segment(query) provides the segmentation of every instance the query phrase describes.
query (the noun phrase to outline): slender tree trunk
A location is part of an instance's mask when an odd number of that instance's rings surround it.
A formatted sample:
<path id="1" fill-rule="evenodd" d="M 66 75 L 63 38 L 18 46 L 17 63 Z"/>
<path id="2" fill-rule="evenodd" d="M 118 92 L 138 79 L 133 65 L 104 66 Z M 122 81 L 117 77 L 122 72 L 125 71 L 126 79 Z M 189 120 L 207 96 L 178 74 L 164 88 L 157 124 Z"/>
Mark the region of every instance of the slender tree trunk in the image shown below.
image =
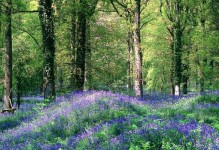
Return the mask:
<path id="1" fill-rule="evenodd" d="M 12 38 L 11 21 L 11 8 L 12 4 L 11 0 L 7 0 L 6 2 L 7 2 L 6 12 L 5 19 L 5 73 L 4 90 L 4 108 L 7 109 L 12 109 Z"/>
<path id="2" fill-rule="evenodd" d="M 174 77 L 174 37 L 172 34 L 170 44 L 171 53 L 171 57 L 170 72 L 170 84 L 171 94 L 174 95 L 175 94 L 175 90 Z"/>
<path id="3" fill-rule="evenodd" d="M 71 84 L 70 82 L 71 86 L 70 84 L 72 90 L 74 90 L 77 88 L 75 87 L 76 81 L 75 76 L 76 68 L 75 63 L 76 65 L 76 26 L 77 22 L 76 17 L 77 15 L 76 11 L 74 7 L 75 3 L 75 0 L 73 0 L 73 5 L 71 19 L 71 29 L 70 40 L 71 56 L 72 54 L 71 59 Z"/>
<path id="4" fill-rule="evenodd" d="M 204 74 L 202 70 L 201 64 L 199 62 L 198 66 L 199 64 L 198 70 L 199 68 L 198 72 L 200 85 L 200 92 L 204 92 L 205 88 L 204 90 L 205 85 Z"/>
<path id="5" fill-rule="evenodd" d="M 2 31 L 2 3 L 1 5 L 2 1 L 0 1 L 0 67 L 3 67 L 2 60 L 3 53 L 2 50 L 3 46 Z M 2 94 L 2 91 L 0 91 L 0 102 L 3 102 L 3 97 L 4 89 Z M 0 74 L 0 80 L 4 77 L 2 76 L 4 75 Z"/>
<path id="6" fill-rule="evenodd" d="M 20 101 L 21 93 L 21 78 L 19 77 L 17 77 L 16 89 L 17 101 L 17 106 L 18 110 L 20 107 L 21 99 Z"/>
<path id="7" fill-rule="evenodd" d="M 174 38 L 175 36 L 174 43 L 174 75 L 175 91 L 175 95 L 178 96 L 179 96 L 181 91 L 180 88 L 182 73 L 182 57 L 181 59 L 182 55 L 182 34 L 180 24 L 179 18 L 178 17 L 174 31 Z"/>
<path id="8" fill-rule="evenodd" d="M 127 45 L 127 51 L 128 55 L 127 60 L 127 81 L 128 89 L 131 90 L 131 69 L 130 71 L 131 67 L 131 63 L 130 58 L 131 60 L 130 55 L 131 52 L 130 47 L 130 33 L 131 32 L 127 31 L 126 39 Z"/>
<path id="9" fill-rule="evenodd" d="M 86 16 L 83 11 L 79 11 L 78 22 L 78 44 L 76 58 L 76 90 L 82 90 L 84 89 L 85 73 L 85 60 L 86 42 L 86 37 L 87 23 Z M 82 5 L 82 0 L 80 2 Z"/>
<path id="10" fill-rule="evenodd" d="M 199 89 L 199 84 L 200 86 L 201 87 L 204 85 L 200 85 L 200 84 L 204 84 L 200 81 L 202 81 L 203 72 L 202 71 L 200 61 L 199 55 L 198 54 L 195 58 L 196 70 L 197 74 L 196 81 L 196 90 L 202 92 L 202 90 L 200 87 Z M 198 49 L 195 49 L 195 53 L 199 54 L 198 53 Z"/>
<path id="11" fill-rule="evenodd" d="M 129 90 L 133 90 L 132 77 L 132 58 L 133 48 L 132 35 L 133 35 L 131 31 L 129 31 L 131 30 L 127 31 L 126 39 L 127 45 L 127 51 L 128 55 L 127 62 L 127 74 L 128 80 L 127 78 L 128 88 Z"/>
<path id="12" fill-rule="evenodd" d="M 135 93 L 137 97 L 142 97 L 143 95 L 143 87 L 142 70 L 142 51 L 140 45 L 141 41 L 140 40 L 140 2 L 142 1 L 138 0 L 135 0 L 135 8 L 134 25 L 134 43 L 135 55 L 136 71 L 135 76 L 136 74 L 135 81 Z"/>
<path id="13" fill-rule="evenodd" d="M 214 68 L 214 60 L 210 60 L 209 64 L 210 66 L 210 72 L 213 72 Z M 213 76 L 212 74 L 209 82 L 209 86 L 210 84 L 211 89 L 213 89 L 212 84 L 213 86 Z M 213 57 L 212 56 L 212 58 L 213 58 Z"/>
<path id="14" fill-rule="evenodd" d="M 55 82 L 54 69 L 55 49 L 54 30 L 53 17 L 52 0 L 40 0 L 39 3 L 39 15 L 42 28 L 43 42 L 44 65 L 44 74 L 43 72 L 44 80 L 44 84 L 43 88 L 44 92 L 44 98 L 54 99 L 55 97 Z"/>
<path id="15" fill-rule="evenodd" d="M 2 39 L 2 4 L 1 5 L 2 1 L 0 1 L 0 48 L 3 48 L 3 39 Z M 0 52 L 0 54 L 3 54 Z M 1 59 L 2 57 L 0 57 Z M 2 55 L 1 55 L 2 56 Z M 1 77 L 1 76 L 0 77 Z"/>
<path id="16" fill-rule="evenodd" d="M 182 89 L 183 94 L 188 94 L 188 84 L 190 75 L 189 71 L 190 65 L 189 56 L 190 58 L 190 50 L 186 50 L 185 56 L 186 55 L 184 59 L 184 62 L 182 66 L 183 66 L 183 67 L 182 71 L 183 70 L 182 81 L 183 87 L 183 91 Z M 188 46 L 190 46 L 189 43 Z M 188 32 L 187 34 L 189 34 Z"/>
<path id="17" fill-rule="evenodd" d="M 63 86 L 63 80 L 62 76 L 63 72 L 62 74 L 62 69 L 59 65 L 57 68 L 57 90 L 62 90 Z"/>
<path id="18" fill-rule="evenodd" d="M 128 10 L 126 17 L 126 22 L 128 26 L 128 28 L 126 34 L 126 39 L 127 55 L 128 53 L 127 60 L 127 82 L 128 88 L 131 92 L 133 89 L 133 33 L 132 29 L 131 24 L 133 24 L 133 18 L 132 18 L 133 16 L 131 12 L 129 11 Z"/>
<path id="19" fill-rule="evenodd" d="M 86 45 L 86 54 L 85 59 L 86 57 L 85 71 L 86 69 L 85 74 L 85 89 L 91 89 L 92 85 L 91 84 L 92 76 L 92 72 L 91 57 L 92 57 L 91 48 L 90 33 L 90 20 L 88 20 L 87 23 L 87 34 L 86 38 L 87 36 Z"/>
<path id="20" fill-rule="evenodd" d="M 183 88 L 182 92 L 184 93 L 182 94 L 188 94 L 188 87 L 189 73 L 189 64 L 183 64 L 183 68 L 184 72 L 182 78 Z"/>
<path id="21" fill-rule="evenodd" d="M 200 92 L 204 92 L 205 88 L 205 81 L 203 67 L 204 64 L 206 64 L 204 58 L 203 60 L 203 64 L 202 66 L 201 62 L 198 63 L 199 67 L 199 72 L 200 86 Z M 205 23 L 206 21 L 203 17 L 200 22 L 201 22 L 201 25 L 203 33 L 203 40 L 205 37 L 204 38 L 205 35 Z M 199 57 L 199 61 L 201 61 L 200 59 Z M 203 4 L 205 4 L 204 1 Z M 207 57 L 206 60 L 207 62 Z"/>

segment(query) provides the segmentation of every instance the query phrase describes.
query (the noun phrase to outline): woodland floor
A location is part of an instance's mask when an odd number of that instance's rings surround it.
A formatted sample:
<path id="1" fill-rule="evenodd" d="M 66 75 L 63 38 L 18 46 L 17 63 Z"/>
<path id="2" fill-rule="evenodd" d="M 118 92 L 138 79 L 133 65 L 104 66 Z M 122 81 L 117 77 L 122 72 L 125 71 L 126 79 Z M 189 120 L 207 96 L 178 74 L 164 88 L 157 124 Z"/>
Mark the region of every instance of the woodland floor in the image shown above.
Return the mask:
<path id="1" fill-rule="evenodd" d="M 195 94 L 182 97 L 173 97 L 169 95 L 151 94 L 144 95 L 143 101 L 130 96 L 103 91 L 88 91 L 84 92 L 76 92 L 57 97 L 54 103 L 39 97 L 22 97 L 21 108 L 13 114 L 0 114 L 0 150 L 12 149 L 25 150 L 39 149 L 48 150 L 75 149 L 82 150 L 86 149 L 93 150 L 100 150 L 105 149 L 110 150 L 117 149 L 121 150 L 158 149 L 204 149 L 219 150 L 219 91 L 210 92 L 203 94 Z"/>

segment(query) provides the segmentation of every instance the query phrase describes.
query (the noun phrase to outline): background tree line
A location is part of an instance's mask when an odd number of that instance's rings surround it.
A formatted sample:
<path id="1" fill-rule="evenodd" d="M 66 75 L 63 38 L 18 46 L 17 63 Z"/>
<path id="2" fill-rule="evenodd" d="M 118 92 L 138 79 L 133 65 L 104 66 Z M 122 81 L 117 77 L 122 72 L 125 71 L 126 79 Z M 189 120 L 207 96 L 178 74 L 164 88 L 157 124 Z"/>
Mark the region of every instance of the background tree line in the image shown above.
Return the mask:
<path id="1" fill-rule="evenodd" d="M 137 96 L 141 97 L 144 91 L 158 91 L 178 95 L 182 93 L 186 94 L 190 91 L 201 91 L 219 89 L 219 44 L 218 39 L 219 21 L 219 2 L 215 0 L 156 0 L 152 1 L 146 0 L 76 0 L 69 1 L 61 0 L 0 0 L 0 49 L 1 67 L 0 71 L 1 85 L 1 94 L 3 97 L 5 109 L 11 109 L 13 101 L 11 101 L 14 90 L 15 91 L 18 101 L 22 95 L 43 93 L 45 98 L 54 99 L 57 93 L 61 93 L 76 90 L 81 90 L 98 89 L 133 93 Z"/>

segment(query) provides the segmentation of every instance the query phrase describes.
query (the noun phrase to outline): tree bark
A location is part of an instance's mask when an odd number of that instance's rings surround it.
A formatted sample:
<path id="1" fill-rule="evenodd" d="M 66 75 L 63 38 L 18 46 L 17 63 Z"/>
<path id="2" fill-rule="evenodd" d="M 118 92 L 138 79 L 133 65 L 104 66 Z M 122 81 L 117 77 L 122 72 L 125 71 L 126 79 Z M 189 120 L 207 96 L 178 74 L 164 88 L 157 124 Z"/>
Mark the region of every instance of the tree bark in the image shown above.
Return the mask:
<path id="1" fill-rule="evenodd" d="M 55 97 L 55 82 L 54 69 L 55 49 L 54 30 L 53 17 L 52 0 L 40 0 L 39 3 L 39 14 L 42 30 L 43 40 L 43 44 L 44 64 L 44 69 L 43 74 L 44 80 L 44 84 L 43 88 L 44 98 L 54 99 Z"/>
<path id="2" fill-rule="evenodd" d="M 76 77 L 75 75 L 76 83 L 76 90 L 82 90 L 84 89 L 85 73 L 85 57 L 86 45 L 86 41 L 87 21 L 85 12 L 82 10 L 79 11 L 78 20 L 78 45 L 76 55 Z M 83 6 L 83 4 L 82 0 L 80 0 L 81 5 Z"/>
<path id="3" fill-rule="evenodd" d="M 141 41 L 140 40 L 140 2 L 142 1 L 138 0 L 135 0 L 135 7 L 134 24 L 134 42 L 135 58 L 136 69 L 135 78 L 135 91 L 136 97 L 142 97 L 143 95 L 143 87 L 142 70 L 142 51 L 140 45 Z"/>
<path id="4" fill-rule="evenodd" d="M 7 0 L 6 2 L 7 2 L 6 12 L 5 19 L 5 73 L 4 90 L 4 108 L 7 109 L 12 109 L 12 38 L 11 21 L 11 10 L 12 4 L 11 0 Z"/>

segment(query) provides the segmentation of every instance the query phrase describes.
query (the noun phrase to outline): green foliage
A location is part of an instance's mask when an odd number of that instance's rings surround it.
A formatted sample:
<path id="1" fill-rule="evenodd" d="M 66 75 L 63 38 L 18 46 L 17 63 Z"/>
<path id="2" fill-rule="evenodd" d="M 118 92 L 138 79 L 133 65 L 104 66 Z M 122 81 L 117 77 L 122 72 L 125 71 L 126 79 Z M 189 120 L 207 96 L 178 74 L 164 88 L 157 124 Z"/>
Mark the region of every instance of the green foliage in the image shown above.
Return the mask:
<path id="1" fill-rule="evenodd" d="M 27 94 L 34 93 L 39 90 L 39 87 L 41 83 L 42 73 L 42 52 L 40 48 L 41 47 L 40 40 L 41 39 L 39 22 L 37 14 L 15 14 L 17 15 L 13 15 L 13 25 L 14 23 L 13 34 L 14 38 L 13 43 L 13 80 L 13 85 L 14 89 L 18 89 L 17 88 L 18 81 L 20 83 L 22 88 L 20 89 L 22 94 Z"/>
<path id="2" fill-rule="evenodd" d="M 204 95 L 202 96 L 201 96 L 198 98 L 197 99 L 198 102 L 201 103 L 213 103 L 214 104 L 219 102 L 219 96 L 217 95 Z"/>
<path id="3" fill-rule="evenodd" d="M 165 150 L 173 150 L 171 149 L 178 150 L 185 150 L 185 148 L 188 149 L 195 149 L 192 147 L 192 143 L 188 142 L 190 143 L 184 143 L 187 145 L 185 147 L 180 145 L 177 145 L 173 143 L 169 142 L 164 142 L 163 140 L 162 145 L 162 149 Z"/>

